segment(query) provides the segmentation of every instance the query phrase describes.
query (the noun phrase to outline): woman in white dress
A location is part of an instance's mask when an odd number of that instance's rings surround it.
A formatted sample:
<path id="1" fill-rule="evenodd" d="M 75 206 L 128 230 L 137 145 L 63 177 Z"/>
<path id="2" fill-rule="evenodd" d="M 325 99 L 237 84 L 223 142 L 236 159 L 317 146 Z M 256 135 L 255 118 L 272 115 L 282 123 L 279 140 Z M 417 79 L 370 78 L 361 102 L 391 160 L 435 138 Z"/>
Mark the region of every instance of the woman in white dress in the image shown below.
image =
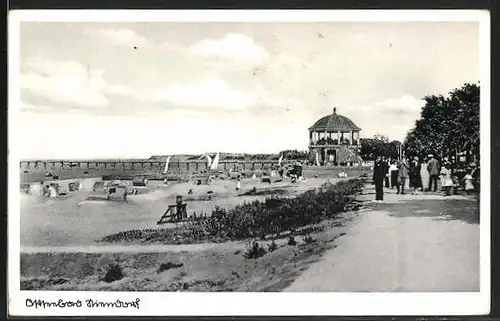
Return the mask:
<path id="1" fill-rule="evenodd" d="M 463 179 L 465 183 L 465 190 L 468 195 L 474 190 L 474 187 L 472 182 L 473 178 L 471 174 L 471 170 L 470 172 L 469 170 Z"/>
<path id="2" fill-rule="evenodd" d="M 440 174 L 439 179 L 440 177 L 440 182 L 441 190 L 444 191 L 445 189 L 445 183 L 446 169 L 444 165 L 441 168 Z"/>
<path id="3" fill-rule="evenodd" d="M 422 182 L 422 192 L 425 192 L 427 189 L 429 183 L 430 177 L 429 173 L 427 169 L 427 161 L 423 160 L 421 167 L 420 174 Z"/>
<path id="4" fill-rule="evenodd" d="M 445 188 L 445 195 L 447 196 L 451 195 L 452 188 L 454 187 L 454 183 L 452 177 L 452 172 L 449 164 L 447 164 L 443 167 L 445 167 L 444 174 L 444 185 L 443 185 Z"/>

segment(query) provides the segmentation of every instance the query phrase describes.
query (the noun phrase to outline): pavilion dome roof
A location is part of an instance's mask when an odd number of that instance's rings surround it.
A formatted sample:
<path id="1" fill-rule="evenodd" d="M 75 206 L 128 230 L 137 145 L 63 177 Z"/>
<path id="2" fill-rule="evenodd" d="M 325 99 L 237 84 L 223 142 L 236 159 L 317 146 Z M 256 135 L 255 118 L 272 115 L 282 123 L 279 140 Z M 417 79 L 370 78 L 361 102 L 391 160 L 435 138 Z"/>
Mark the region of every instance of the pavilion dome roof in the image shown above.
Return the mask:
<path id="1" fill-rule="evenodd" d="M 323 117 L 318 120 L 314 125 L 309 128 L 310 131 L 328 131 L 339 132 L 360 131 L 361 129 L 355 125 L 353 121 L 346 117 L 336 113 L 336 108 L 334 108 L 332 114 Z"/>

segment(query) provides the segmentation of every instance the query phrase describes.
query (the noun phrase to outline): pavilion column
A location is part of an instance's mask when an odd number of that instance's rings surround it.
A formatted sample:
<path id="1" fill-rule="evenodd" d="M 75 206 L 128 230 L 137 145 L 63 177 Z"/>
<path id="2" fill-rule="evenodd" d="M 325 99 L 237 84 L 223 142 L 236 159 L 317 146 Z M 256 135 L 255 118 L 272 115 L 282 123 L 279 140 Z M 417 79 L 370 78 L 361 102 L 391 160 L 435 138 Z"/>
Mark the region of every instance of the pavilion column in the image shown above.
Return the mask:
<path id="1" fill-rule="evenodd" d="M 352 145 L 353 143 L 353 139 L 354 141 L 353 136 L 353 131 L 350 131 L 349 140 L 349 144 Z"/>
<path id="2" fill-rule="evenodd" d="M 309 135 L 310 137 L 310 144 L 312 144 L 313 140 L 313 132 L 311 131 Z"/>
<path id="3" fill-rule="evenodd" d="M 357 143 L 359 147 L 360 145 L 360 134 L 358 130 L 357 135 Z"/>
<path id="4" fill-rule="evenodd" d="M 338 143 L 338 145 L 341 145 L 341 133 L 339 130 L 337 133 L 338 139 L 337 137 Z"/>

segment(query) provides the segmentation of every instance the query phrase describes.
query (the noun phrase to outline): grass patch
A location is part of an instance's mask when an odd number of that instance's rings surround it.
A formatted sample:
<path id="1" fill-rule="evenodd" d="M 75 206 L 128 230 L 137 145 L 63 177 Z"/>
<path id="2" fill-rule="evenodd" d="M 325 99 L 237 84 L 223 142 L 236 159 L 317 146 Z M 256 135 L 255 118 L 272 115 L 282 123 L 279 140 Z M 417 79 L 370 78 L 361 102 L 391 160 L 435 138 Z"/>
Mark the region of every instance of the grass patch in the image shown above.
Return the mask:
<path id="1" fill-rule="evenodd" d="M 325 219 L 335 218 L 338 214 L 347 210 L 355 195 L 362 191 L 363 181 L 359 179 L 353 179 L 338 182 L 337 184 L 325 183 L 320 188 L 306 192 L 294 198 L 288 198 L 272 196 L 263 201 L 248 202 L 229 210 L 218 207 L 213 210 L 210 216 L 205 219 L 192 221 L 176 227 L 163 229 L 135 230 L 122 232 L 104 237 L 100 241 L 113 243 L 118 242 L 128 242 L 174 244 L 186 244 L 210 242 L 217 243 L 233 240 L 258 239 L 264 240 L 270 236 L 279 237 L 289 233 L 294 234 L 303 227 L 319 223 Z"/>

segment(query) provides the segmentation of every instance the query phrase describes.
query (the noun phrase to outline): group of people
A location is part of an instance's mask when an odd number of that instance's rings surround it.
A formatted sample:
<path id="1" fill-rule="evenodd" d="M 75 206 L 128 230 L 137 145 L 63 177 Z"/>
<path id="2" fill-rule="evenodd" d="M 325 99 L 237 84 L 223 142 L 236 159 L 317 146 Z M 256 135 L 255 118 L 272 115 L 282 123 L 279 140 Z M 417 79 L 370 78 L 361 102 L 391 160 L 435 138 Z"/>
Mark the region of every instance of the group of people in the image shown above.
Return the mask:
<path id="1" fill-rule="evenodd" d="M 397 188 L 397 194 L 405 194 L 406 181 L 408 180 L 410 189 L 412 194 L 416 194 L 420 191 L 426 192 L 427 191 L 437 192 L 439 180 L 441 188 L 445 191 L 445 195 L 450 195 L 457 192 L 459 184 L 458 180 L 454 173 L 455 164 L 454 159 L 450 161 L 446 158 L 443 159 L 441 166 L 439 161 L 431 154 L 421 162 L 417 156 L 409 160 L 405 157 L 400 160 L 393 160 L 383 157 L 378 157 L 374 164 L 373 171 L 373 177 L 376 193 L 376 201 L 383 201 L 383 188 Z M 473 176 L 475 169 L 474 163 L 463 178 L 465 190 L 468 194 L 474 189 L 473 180 Z"/>

